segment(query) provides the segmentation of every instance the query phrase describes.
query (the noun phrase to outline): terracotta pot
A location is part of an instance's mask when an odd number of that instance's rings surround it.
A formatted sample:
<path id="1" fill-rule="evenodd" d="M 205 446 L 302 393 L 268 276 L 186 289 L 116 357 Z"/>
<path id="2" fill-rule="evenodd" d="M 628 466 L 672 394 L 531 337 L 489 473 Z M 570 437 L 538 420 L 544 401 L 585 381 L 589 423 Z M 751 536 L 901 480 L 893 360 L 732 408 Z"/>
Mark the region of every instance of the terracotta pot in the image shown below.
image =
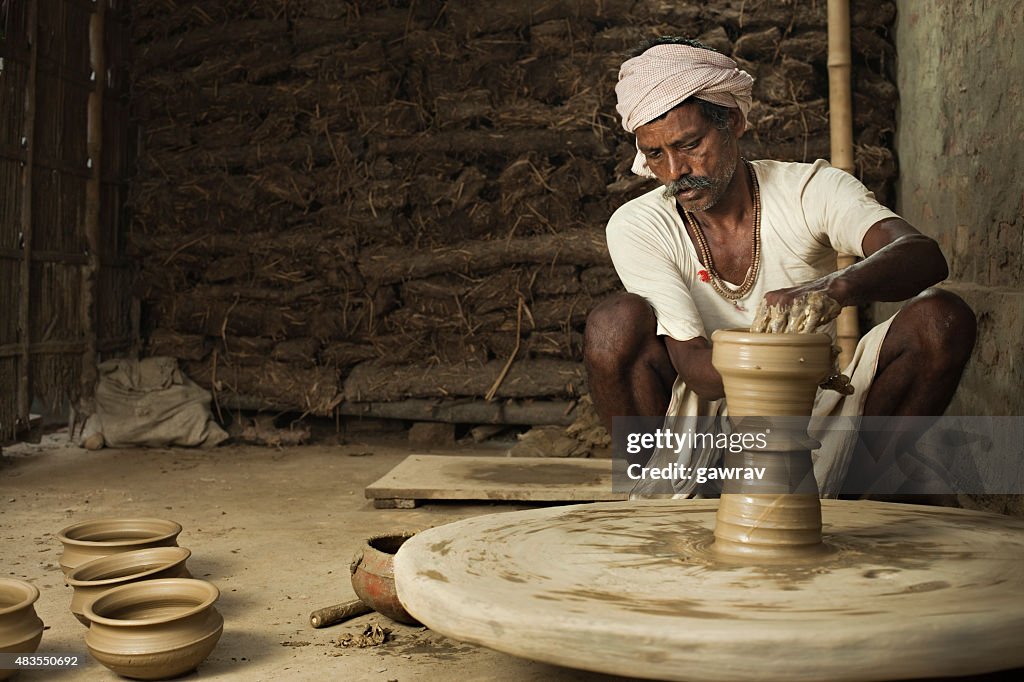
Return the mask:
<path id="1" fill-rule="evenodd" d="M 810 414 L 818 384 L 832 372 L 831 339 L 827 334 L 774 334 L 752 333 L 740 330 L 717 330 L 712 335 L 713 350 L 712 364 L 722 376 L 730 417 L 735 418 L 750 416 L 806 416 Z"/>
<path id="2" fill-rule="evenodd" d="M 409 614 L 399 600 L 394 581 L 394 556 L 405 541 L 412 537 L 415 533 L 401 533 L 375 536 L 369 538 L 353 559 L 350 567 L 352 586 L 358 597 L 377 612 L 399 622 L 415 625 L 420 623 Z"/>
<path id="3" fill-rule="evenodd" d="M 0 653 L 19 653 L 30 654 L 36 651 L 41 640 L 44 625 L 35 612 L 34 605 L 40 594 L 35 586 L 23 581 L 7 578 L 0 578 Z M 6 680 L 18 671 L 13 669 L 8 670 L 0 669 L 0 680 Z"/>
<path id="4" fill-rule="evenodd" d="M 153 547 L 176 546 L 177 537 L 183 529 L 179 524 L 173 521 L 154 518 L 105 518 L 80 522 L 64 528 L 57 536 L 62 543 L 64 550 L 59 562 L 66 577 L 78 566 L 92 560 L 117 553 Z"/>
<path id="5" fill-rule="evenodd" d="M 223 618 L 213 605 L 219 596 L 218 588 L 206 581 L 181 578 L 166 578 L 132 583 L 113 588 L 86 605 L 84 612 L 91 625 L 85 639 L 88 649 L 95 659 L 121 676 L 151 680 L 174 677 L 195 669 L 214 649 L 223 631 Z"/>
<path id="6" fill-rule="evenodd" d="M 74 589 L 70 607 L 71 612 L 84 625 L 89 626 L 89 621 L 84 615 L 84 607 L 105 592 L 122 584 L 162 578 L 190 578 L 186 563 L 191 553 L 188 549 L 180 547 L 156 547 L 101 557 L 76 567 L 67 578 L 67 584 Z"/>

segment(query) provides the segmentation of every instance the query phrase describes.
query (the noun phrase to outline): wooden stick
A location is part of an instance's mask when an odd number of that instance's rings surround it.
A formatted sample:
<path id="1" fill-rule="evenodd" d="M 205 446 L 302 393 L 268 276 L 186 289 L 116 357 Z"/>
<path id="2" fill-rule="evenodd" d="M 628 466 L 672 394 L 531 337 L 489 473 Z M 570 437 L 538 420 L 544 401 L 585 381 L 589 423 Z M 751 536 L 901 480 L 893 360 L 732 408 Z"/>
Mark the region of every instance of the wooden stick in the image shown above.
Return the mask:
<path id="1" fill-rule="evenodd" d="M 14 428 L 15 434 L 20 427 L 27 427 L 32 399 L 30 383 L 31 341 L 30 325 L 32 248 L 33 234 L 32 196 L 35 148 L 36 101 L 36 83 L 38 71 L 38 0 L 32 0 L 28 10 L 28 27 L 31 50 L 30 64 L 25 93 L 25 114 L 23 131 L 26 159 L 22 169 L 21 224 L 23 256 L 20 280 L 19 320 L 21 345 L 18 372 L 17 415 Z"/>
<path id="2" fill-rule="evenodd" d="M 485 401 L 489 402 L 493 400 L 517 355 L 521 344 L 521 328 L 524 300 L 521 295 L 518 300 L 517 311 L 516 334 L 516 343 L 506 363 L 502 369 L 494 383 L 485 395 Z"/>
<path id="3" fill-rule="evenodd" d="M 84 224 L 83 229 L 88 251 L 88 261 L 81 271 L 82 280 L 80 310 L 82 330 L 87 345 L 81 357 L 81 395 L 87 399 L 93 395 L 97 374 L 97 332 L 96 327 L 97 305 L 97 280 L 100 267 L 99 256 L 101 245 L 100 224 L 103 134 L 103 101 L 106 79 L 106 64 L 104 44 L 104 21 L 107 2 L 98 2 L 89 22 L 90 66 L 95 78 L 94 90 L 89 94 L 87 109 L 87 155 L 92 164 L 90 177 L 86 183 Z"/>
<path id="4" fill-rule="evenodd" d="M 850 173 L 854 170 L 852 124 L 852 105 L 850 80 L 851 66 L 849 13 L 848 0 L 828 0 L 828 56 L 830 123 L 832 165 Z"/>
<path id="5" fill-rule="evenodd" d="M 361 600 L 356 599 L 351 601 L 315 610 L 310 615 L 310 623 L 313 628 L 324 628 L 367 613 L 373 610 Z"/>
<path id="6" fill-rule="evenodd" d="M 850 17 L 848 0 L 828 0 L 828 56 L 831 158 L 832 166 L 852 174 L 854 170 L 851 82 Z M 837 321 L 837 342 L 840 349 L 839 366 L 844 369 L 852 359 L 860 335 L 856 308 L 848 305 L 841 312 Z M 837 268 L 842 269 L 856 262 L 856 256 L 840 254 L 837 259 Z"/>

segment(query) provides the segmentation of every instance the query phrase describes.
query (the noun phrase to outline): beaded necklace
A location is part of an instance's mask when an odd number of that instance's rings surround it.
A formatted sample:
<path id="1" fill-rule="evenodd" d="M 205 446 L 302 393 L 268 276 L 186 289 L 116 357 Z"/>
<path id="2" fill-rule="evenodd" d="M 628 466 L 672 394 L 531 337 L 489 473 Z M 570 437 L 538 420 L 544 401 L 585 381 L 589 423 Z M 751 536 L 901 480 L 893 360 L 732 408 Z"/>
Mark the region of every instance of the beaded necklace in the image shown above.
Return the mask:
<path id="1" fill-rule="evenodd" d="M 725 299 L 730 301 L 740 311 L 746 310 L 737 302 L 748 294 L 754 286 L 760 265 L 760 244 L 761 206 L 759 185 L 753 168 L 749 161 L 743 159 L 752 183 L 754 204 L 753 209 L 753 229 L 751 265 L 742 283 L 735 289 L 718 274 L 715 268 L 709 247 L 702 229 L 689 211 L 683 210 L 684 216 L 696 239 L 702 260 L 708 273 L 708 281 L 716 292 Z"/>

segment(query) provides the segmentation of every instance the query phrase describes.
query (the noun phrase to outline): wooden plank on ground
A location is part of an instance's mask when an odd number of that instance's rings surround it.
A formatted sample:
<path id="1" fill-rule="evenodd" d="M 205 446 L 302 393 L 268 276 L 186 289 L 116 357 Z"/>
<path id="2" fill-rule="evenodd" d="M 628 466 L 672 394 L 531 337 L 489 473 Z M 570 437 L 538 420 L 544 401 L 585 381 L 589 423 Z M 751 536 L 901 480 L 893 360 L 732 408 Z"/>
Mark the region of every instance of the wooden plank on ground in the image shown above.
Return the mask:
<path id="1" fill-rule="evenodd" d="M 365 495 L 380 508 L 409 508 L 422 501 L 439 500 L 472 500 L 532 502 L 575 502 L 624 500 L 628 495 L 612 491 L 612 461 L 608 459 L 518 458 L 488 456 L 410 455 L 388 473 L 365 489 Z"/>

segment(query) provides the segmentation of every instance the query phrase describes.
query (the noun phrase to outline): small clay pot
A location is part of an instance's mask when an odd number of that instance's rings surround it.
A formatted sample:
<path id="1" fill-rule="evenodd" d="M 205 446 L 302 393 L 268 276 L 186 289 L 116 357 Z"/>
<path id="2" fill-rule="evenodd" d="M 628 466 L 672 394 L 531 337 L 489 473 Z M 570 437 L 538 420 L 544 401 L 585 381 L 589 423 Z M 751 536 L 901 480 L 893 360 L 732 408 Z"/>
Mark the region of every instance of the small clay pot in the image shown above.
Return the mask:
<path id="1" fill-rule="evenodd" d="M 74 589 L 70 607 L 71 612 L 84 625 L 89 626 L 89 621 L 84 615 L 84 606 L 113 587 L 138 581 L 165 578 L 191 578 L 185 564 L 191 553 L 188 549 L 180 547 L 156 547 L 101 557 L 76 567 L 67 578 L 67 584 Z"/>
<path id="2" fill-rule="evenodd" d="M 150 680 L 172 678 L 195 669 L 214 649 L 223 631 L 223 618 L 213 605 L 220 593 L 213 584 L 201 580 L 180 578 L 167 578 L 130 583 L 109 590 L 84 607 L 84 613 L 91 625 L 85 639 L 89 651 L 96 660 L 123 677 Z"/>
<path id="3" fill-rule="evenodd" d="M 35 612 L 34 605 L 40 594 L 35 586 L 23 581 L 7 578 L 0 578 L 0 653 L 19 653 L 30 654 L 36 651 L 41 640 L 44 625 Z M 14 669 L 0 669 L 0 680 L 6 680 L 18 671 Z"/>
<path id="4" fill-rule="evenodd" d="M 350 567 L 352 586 L 358 597 L 377 612 L 399 622 L 415 625 L 420 623 L 409 614 L 399 600 L 395 585 L 394 574 L 394 556 L 405 541 L 412 537 L 415 533 L 401 533 L 374 536 L 368 539 L 354 557 Z"/>
<path id="5" fill-rule="evenodd" d="M 154 518 L 105 518 L 80 522 L 64 528 L 57 536 L 62 543 L 64 550 L 59 563 L 66 577 L 80 565 L 92 560 L 117 553 L 153 547 L 177 546 L 176 540 L 182 529 L 181 525 L 173 521 Z"/>

